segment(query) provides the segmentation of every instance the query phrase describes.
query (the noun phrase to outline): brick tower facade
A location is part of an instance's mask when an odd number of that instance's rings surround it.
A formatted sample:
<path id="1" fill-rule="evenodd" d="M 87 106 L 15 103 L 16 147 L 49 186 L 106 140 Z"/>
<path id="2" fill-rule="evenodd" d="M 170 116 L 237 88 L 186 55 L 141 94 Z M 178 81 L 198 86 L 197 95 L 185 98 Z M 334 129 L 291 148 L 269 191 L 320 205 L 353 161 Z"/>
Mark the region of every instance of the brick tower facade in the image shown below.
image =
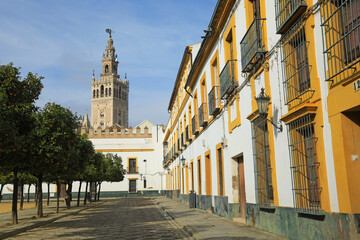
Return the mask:
<path id="1" fill-rule="evenodd" d="M 113 40 L 110 33 L 102 60 L 102 72 L 100 75 L 100 79 L 95 79 L 94 73 L 91 82 L 92 99 L 91 102 L 91 124 L 94 129 L 101 128 L 112 127 L 116 124 L 128 128 L 128 103 L 129 83 L 125 74 L 125 79 L 121 81 L 118 71 L 118 65 L 117 54 L 115 54 L 115 49 L 113 45 Z"/>

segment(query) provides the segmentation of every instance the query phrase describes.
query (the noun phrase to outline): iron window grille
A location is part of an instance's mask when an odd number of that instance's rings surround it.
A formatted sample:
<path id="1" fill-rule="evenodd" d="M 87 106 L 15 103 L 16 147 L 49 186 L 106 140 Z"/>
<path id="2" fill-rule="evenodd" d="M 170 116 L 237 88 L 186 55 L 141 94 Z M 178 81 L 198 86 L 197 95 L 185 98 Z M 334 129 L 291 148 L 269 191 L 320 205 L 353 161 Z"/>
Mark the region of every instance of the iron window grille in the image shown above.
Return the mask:
<path id="1" fill-rule="evenodd" d="M 177 147 L 179 148 L 177 148 L 180 153 L 181 149 L 181 145 L 180 136 L 177 141 Z"/>
<path id="2" fill-rule="evenodd" d="M 270 153 L 268 135 L 268 130 L 267 121 L 263 117 L 258 117 L 252 122 L 253 132 L 253 140 L 254 156 L 255 168 L 256 188 L 258 203 L 260 205 L 266 206 L 270 206 L 273 202 L 273 196 L 272 175 L 272 171 L 270 159 Z"/>
<path id="3" fill-rule="evenodd" d="M 260 60 L 264 59 L 264 55 L 266 54 L 265 43 L 263 42 L 264 30 L 265 19 L 260 18 L 256 18 L 252 23 L 240 43 L 241 49 L 241 56 L 242 72 L 250 72 L 254 67 Z"/>
<path id="4" fill-rule="evenodd" d="M 190 142 L 191 138 L 190 140 L 189 126 L 188 124 L 185 129 L 185 134 L 186 142 Z"/>
<path id="5" fill-rule="evenodd" d="M 284 81 L 283 83 L 285 96 L 285 103 L 288 104 L 297 99 L 309 91 L 313 91 L 311 89 L 310 72 L 310 67 L 308 59 L 308 47 L 309 43 L 306 39 L 303 19 L 300 19 L 283 37 L 281 40 L 282 48 L 282 58 Z"/>
<path id="6" fill-rule="evenodd" d="M 198 122 L 198 118 L 197 114 L 194 114 L 193 118 L 192 119 L 192 131 L 193 135 L 197 134 L 199 131 Z"/>
<path id="7" fill-rule="evenodd" d="M 186 146 L 186 144 L 184 136 L 184 132 L 182 133 L 181 134 L 181 146 L 184 147 Z"/>
<path id="8" fill-rule="evenodd" d="M 220 95 L 222 99 L 226 98 L 230 97 L 229 96 L 234 90 L 237 86 L 237 81 L 236 83 L 235 78 L 234 65 L 237 60 L 235 59 L 231 59 L 233 60 L 228 60 L 226 64 L 221 72 L 219 76 L 220 80 Z"/>
<path id="9" fill-rule="evenodd" d="M 324 53 L 327 57 L 327 72 L 326 81 L 332 81 L 333 86 L 347 79 L 359 68 L 360 54 L 360 0 L 323 0 L 321 5 L 322 23 L 322 27 L 325 38 L 325 48 Z"/>
<path id="10" fill-rule="evenodd" d="M 219 88 L 218 86 L 214 86 L 211 90 L 208 95 L 209 109 L 209 114 L 211 115 L 215 115 L 218 110 L 220 109 L 219 98 Z"/>
<path id="11" fill-rule="evenodd" d="M 305 0 L 275 0 L 275 8 L 276 20 L 277 34 L 281 34 L 285 33 L 298 18 L 306 11 L 307 7 L 307 5 Z"/>
<path id="12" fill-rule="evenodd" d="M 207 124 L 207 105 L 206 103 L 202 103 L 199 109 L 199 124 L 202 128 L 203 127 Z"/>
<path id="13" fill-rule="evenodd" d="M 173 148 L 174 154 L 174 158 L 176 158 L 179 154 L 178 155 L 178 150 L 176 145 L 175 143 L 173 147 L 174 149 Z"/>
<path id="14" fill-rule="evenodd" d="M 299 212 L 314 214 L 318 214 L 321 210 L 320 197 L 320 193 L 321 189 L 318 183 L 318 174 L 319 162 L 317 161 L 316 148 L 316 143 L 317 139 L 314 133 L 314 127 L 312 121 L 314 114 L 308 114 L 295 120 L 288 124 L 289 147 L 290 151 L 291 167 L 292 176 L 293 194 L 296 210 Z"/>
<path id="15" fill-rule="evenodd" d="M 163 145 L 163 153 L 165 164 L 167 161 L 167 159 L 168 155 L 167 157 L 168 147 L 168 142 L 164 142 Z M 166 158 L 166 162 L 165 160 Z"/>

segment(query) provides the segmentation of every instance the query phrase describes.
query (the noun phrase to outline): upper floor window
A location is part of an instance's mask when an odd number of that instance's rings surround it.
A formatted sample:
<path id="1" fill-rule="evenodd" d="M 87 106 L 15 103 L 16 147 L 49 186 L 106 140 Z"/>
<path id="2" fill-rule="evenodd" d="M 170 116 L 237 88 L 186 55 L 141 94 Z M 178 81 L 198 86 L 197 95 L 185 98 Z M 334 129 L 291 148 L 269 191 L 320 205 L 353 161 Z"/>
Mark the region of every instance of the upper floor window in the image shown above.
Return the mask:
<path id="1" fill-rule="evenodd" d="M 97 97 L 96 96 L 96 92 L 97 91 L 93 90 L 93 98 Z"/>
<path id="2" fill-rule="evenodd" d="M 104 97 L 104 87 L 105 86 L 101 85 L 100 90 L 100 96 L 103 97 Z"/>
<path id="3" fill-rule="evenodd" d="M 324 0 L 321 5 L 321 10 L 325 39 L 325 50 L 324 52 L 327 56 L 327 67 L 328 69 L 326 78 L 334 84 L 336 84 L 345 80 L 355 72 L 354 69 L 358 67 L 360 59 L 360 0 Z"/>
<path id="4" fill-rule="evenodd" d="M 285 97 L 285 102 L 288 104 L 293 101 L 297 99 L 306 92 L 310 90 L 311 84 L 310 79 L 310 75 L 308 58 L 308 54 L 307 50 L 309 42 L 306 40 L 304 23 L 301 18 L 283 37 L 281 41 L 282 45 L 282 56 L 284 79 Z"/>
<path id="5" fill-rule="evenodd" d="M 107 65 L 105 65 L 105 73 L 108 73 L 109 71 L 109 66 Z"/>

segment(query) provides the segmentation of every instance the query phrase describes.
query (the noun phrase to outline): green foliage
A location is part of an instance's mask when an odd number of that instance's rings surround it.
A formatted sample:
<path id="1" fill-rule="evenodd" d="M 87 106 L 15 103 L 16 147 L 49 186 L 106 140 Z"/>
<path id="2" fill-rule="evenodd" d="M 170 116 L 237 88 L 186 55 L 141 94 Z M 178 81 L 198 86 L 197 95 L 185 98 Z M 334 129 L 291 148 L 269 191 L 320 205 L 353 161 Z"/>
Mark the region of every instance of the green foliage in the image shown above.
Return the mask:
<path id="1" fill-rule="evenodd" d="M 21 79 L 19 68 L 14 67 L 12 63 L 0 66 L 0 139 L 0 164 L 3 168 L 7 168 L 11 170 L 17 168 L 24 168 L 24 158 L 26 158 L 28 154 L 28 150 L 26 144 L 28 136 L 34 126 L 34 122 L 33 113 L 36 109 L 34 102 L 39 96 L 43 87 L 41 81 L 43 78 L 30 73 L 23 79 Z"/>

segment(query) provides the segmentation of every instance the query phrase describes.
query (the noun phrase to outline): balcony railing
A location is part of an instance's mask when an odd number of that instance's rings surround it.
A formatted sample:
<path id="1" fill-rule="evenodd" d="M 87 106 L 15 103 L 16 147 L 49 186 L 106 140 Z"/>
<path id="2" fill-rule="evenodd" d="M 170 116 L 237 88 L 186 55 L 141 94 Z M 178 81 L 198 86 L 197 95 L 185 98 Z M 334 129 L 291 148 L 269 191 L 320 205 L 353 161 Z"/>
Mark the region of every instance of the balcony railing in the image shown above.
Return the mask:
<path id="1" fill-rule="evenodd" d="M 275 8 L 276 20 L 277 34 L 282 34 L 286 32 L 291 26 L 293 23 L 297 21 L 302 14 L 306 11 L 307 7 L 306 1 L 304 0 L 275 0 Z"/>
<path id="2" fill-rule="evenodd" d="M 199 109 L 199 125 L 202 127 L 204 127 L 207 123 L 208 122 L 207 117 L 207 105 L 206 103 L 202 103 Z"/>
<path id="3" fill-rule="evenodd" d="M 185 132 L 181 133 L 181 147 L 185 147 L 186 145 L 184 133 Z"/>
<path id="4" fill-rule="evenodd" d="M 221 99 L 226 98 L 233 92 L 237 85 L 237 83 L 235 80 L 235 78 L 234 65 L 237 60 L 229 60 L 224 67 L 220 74 L 220 97 L 223 98 Z"/>
<path id="5" fill-rule="evenodd" d="M 175 158 L 179 155 L 176 144 L 174 144 L 173 149 L 174 154 L 174 158 Z"/>
<path id="6" fill-rule="evenodd" d="M 216 112 L 220 109 L 219 98 L 219 88 L 218 86 L 214 86 L 211 91 L 210 91 L 208 95 L 209 109 L 209 114 L 211 115 L 215 115 Z"/>
<path id="7" fill-rule="evenodd" d="M 134 173 L 138 173 L 138 167 L 132 167 L 128 168 L 128 174 Z"/>
<path id="8" fill-rule="evenodd" d="M 186 142 L 189 142 L 191 139 L 190 138 L 189 125 L 187 125 L 185 129 L 185 132 Z"/>
<path id="9" fill-rule="evenodd" d="M 177 147 L 178 145 L 178 151 L 179 151 L 183 150 L 181 148 L 181 141 L 179 137 L 178 142 Z"/>
<path id="10" fill-rule="evenodd" d="M 252 23 L 240 43 L 241 47 L 241 54 L 242 72 L 250 72 L 259 61 L 264 58 L 265 53 L 267 52 L 265 48 L 265 44 L 263 40 L 265 19 L 256 18 Z"/>
<path id="11" fill-rule="evenodd" d="M 194 135 L 198 133 L 199 132 L 198 121 L 198 116 L 195 114 L 192 119 L 192 134 Z"/>

